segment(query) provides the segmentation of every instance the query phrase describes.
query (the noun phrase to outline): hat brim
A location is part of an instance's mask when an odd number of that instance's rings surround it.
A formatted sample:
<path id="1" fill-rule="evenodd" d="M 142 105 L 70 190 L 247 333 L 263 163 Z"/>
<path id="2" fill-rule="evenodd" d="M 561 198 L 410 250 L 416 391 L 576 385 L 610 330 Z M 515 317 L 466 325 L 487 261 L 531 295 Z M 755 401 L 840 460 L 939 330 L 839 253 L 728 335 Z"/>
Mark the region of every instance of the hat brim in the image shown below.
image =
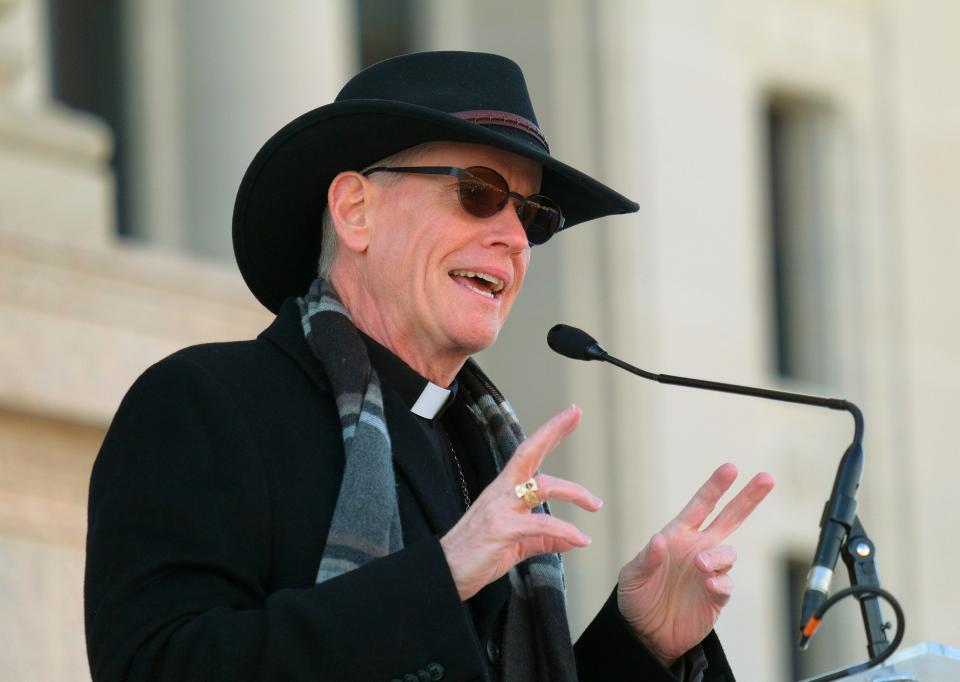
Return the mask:
<path id="1" fill-rule="evenodd" d="M 349 100 L 326 105 L 302 115 L 280 130 L 264 144 L 247 169 L 238 191 L 233 218 L 234 251 L 241 274 L 254 295 L 267 308 L 275 313 L 286 298 L 304 293 L 315 276 L 320 249 L 321 220 L 326 203 L 327 188 L 336 175 L 347 170 L 361 170 L 376 161 L 419 144 L 436 141 L 466 142 L 493 146 L 534 160 L 543 165 L 543 175 L 540 192 L 557 202 L 566 218 L 565 228 L 606 215 L 636 212 L 639 205 L 585 174 L 547 155 L 535 140 L 508 128 L 482 126 L 433 109 L 390 100 Z"/>

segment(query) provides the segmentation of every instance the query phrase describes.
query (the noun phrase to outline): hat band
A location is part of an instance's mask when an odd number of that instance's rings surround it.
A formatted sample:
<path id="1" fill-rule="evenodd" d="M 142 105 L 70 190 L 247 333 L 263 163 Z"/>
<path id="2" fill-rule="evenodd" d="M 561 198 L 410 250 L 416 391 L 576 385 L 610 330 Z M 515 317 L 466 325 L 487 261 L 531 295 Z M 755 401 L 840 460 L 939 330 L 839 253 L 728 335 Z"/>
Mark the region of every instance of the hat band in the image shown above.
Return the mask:
<path id="1" fill-rule="evenodd" d="M 495 110 L 470 110 L 472 111 L 454 112 L 450 115 L 481 125 L 496 125 L 508 127 L 521 131 L 535 138 L 545 149 L 548 155 L 550 151 L 548 143 L 536 124 L 525 118 L 513 113 Z"/>

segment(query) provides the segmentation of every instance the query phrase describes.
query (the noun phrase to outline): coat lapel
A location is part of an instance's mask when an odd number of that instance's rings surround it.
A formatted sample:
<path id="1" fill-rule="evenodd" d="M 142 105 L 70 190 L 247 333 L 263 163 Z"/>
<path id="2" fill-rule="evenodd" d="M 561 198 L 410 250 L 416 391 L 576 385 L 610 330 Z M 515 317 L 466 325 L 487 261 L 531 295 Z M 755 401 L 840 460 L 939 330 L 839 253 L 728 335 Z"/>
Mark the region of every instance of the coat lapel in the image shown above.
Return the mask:
<path id="1" fill-rule="evenodd" d="M 315 358 L 307 344 L 300 315 L 300 311 L 295 299 L 289 298 L 282 305 L 273 323 L 258 336 L 273 343 L 290 356 L 323 392 L 329 393 L 331 389 L 329 381 L 320 362 Z"/>

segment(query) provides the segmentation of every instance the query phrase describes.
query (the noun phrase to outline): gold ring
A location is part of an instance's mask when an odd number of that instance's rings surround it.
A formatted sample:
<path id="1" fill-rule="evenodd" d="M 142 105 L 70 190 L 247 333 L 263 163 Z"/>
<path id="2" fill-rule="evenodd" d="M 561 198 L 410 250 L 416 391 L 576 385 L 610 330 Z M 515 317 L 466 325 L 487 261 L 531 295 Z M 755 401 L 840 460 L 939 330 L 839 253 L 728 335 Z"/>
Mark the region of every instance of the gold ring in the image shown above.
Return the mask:
<path id="1" fill-rule="evenodd" d="M 533 509 L 541 504 L 541 500 L 536 493 L 538 487 L 535 479 L 532 478 L 516 486 L 515 490 L 517 497 L 523 500 L 529 509 Z"/>

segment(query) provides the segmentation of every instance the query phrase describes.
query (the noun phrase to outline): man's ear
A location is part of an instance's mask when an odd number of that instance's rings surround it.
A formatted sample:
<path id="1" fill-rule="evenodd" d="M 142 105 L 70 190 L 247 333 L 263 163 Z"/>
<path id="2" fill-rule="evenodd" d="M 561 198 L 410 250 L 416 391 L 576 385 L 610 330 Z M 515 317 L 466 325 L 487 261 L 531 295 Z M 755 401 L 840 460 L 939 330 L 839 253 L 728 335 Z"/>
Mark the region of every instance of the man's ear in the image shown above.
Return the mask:
<path id="1" fill-rule="evenodd" d="M 363 175 L 354 171 L 348 171 L 338 174 L 332 181 L 328 189 L 328 208 L 340 243 L 344 248 L 357 253 L 365 252 L 369 243 L 369 233 L 368 214 L 371 184 Z"/>

